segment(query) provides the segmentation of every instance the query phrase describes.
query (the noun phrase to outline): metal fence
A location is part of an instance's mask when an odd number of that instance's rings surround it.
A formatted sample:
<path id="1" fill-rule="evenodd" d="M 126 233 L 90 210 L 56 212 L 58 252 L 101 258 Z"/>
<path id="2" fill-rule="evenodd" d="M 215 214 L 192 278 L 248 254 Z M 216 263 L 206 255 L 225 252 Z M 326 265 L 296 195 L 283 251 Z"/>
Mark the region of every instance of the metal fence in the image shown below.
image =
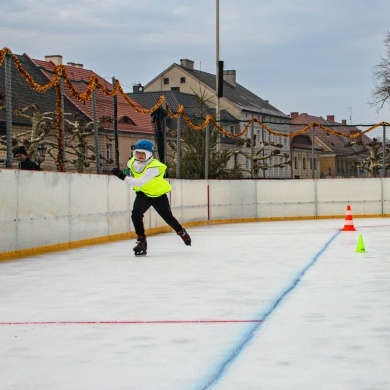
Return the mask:
<path id="1" fill-rule="evenodd" d="M 21 62 L 17 64 L 11 55 L 3 50 L 0 65 L 0 166 L 6 168 L 17 168 L 17 162 L 12 156 L 12 150 L 18 142 L 30 148 L 34 160 L 40 164 L 43 170 L 96 173 L 107 173 L 118 161 L 118 144 L 132 133 L 115 128 L 118 123 L 117 107 L 113 104 L 115 97 L 112 90 L 103 92 L 98 90 L 98 84 L 92 86 L 85 81 L 69 79 L 69 84 L 82 85 L 91 96 L 83 102 L 88 108 L 89 115 L 78 111 L 69 98 L 64 100 L 63 83 L 59 81 L 45 90 L 43 86 L 48 84 L 47 78 L 37 72 L 36 66 L 19 56 Z M 227 168 L 238 166 L 243 170 L 244 178 L 263 179 L 309 179 L 387 177 L 390 164 L 390 150 L 388 129 L 390 124 L 386 122 L 370 125 L 339 123 L 319 117 L 294 118 L 290 120 L 274 118 L 270 121 L 263 121 L 254 116 L 246 121 L 237 121 L 233 124 L 218 122 L 207 116 L 203 125 L 194 125 L 184 112 L 172 113 L 172 117 L 182 116 L 190 128 L 206 130 L 208 126 L 214 126 L 220 133 L 219 147 L 232 152 Z M 111 122 L 102 123 L 102 118 L 107 115 L 107 104 L 111 113 Z M 125 129 L 131 119 L 124 116 L 120 125 Z M 31 87 L 28 93 L 23 93 L 26 89 L 26 80 L 30 82 Z M 78 116 L 79 122 L 70 120 L 70 115 Z M 123 101 L 119 105 L 119 111 L 127 104 Z M 75 93 L 73 98 L 80 100 L 80 96 Z M 142 113 L 150 116 L 151 109 Z M 143 134 L 142 128 L 136 135 Z M 73 162 L 65 165 L 64 160 Z M 32 73 L 35 80 L 29 80 Z M 86 126 L 81 133 L 80 126 Z M 124 158 L 129 158 L 129 150 Z M 79 170 L 77 164 L 83 165 Z M 154 136 L 149 132 L 148 137 Z"/>
<path id="2" fill-rule="evenodd" d="M 270 137 L 268 132 L 260 131 L 256 136 L 254 146 L 246 141 L 248 137 L 242 137 L 235 139 L 221 136 L 221 147 L 240 152 L 239 154 L 233 154 L 228 164 L 229 169 L 236 165 L 240 165 L 244 171 L 244 177 L 256 179 L 310 179 L 388 177 L 390 154 L 388 144 L 389 132 L 389 125 L 384 124 L 363 135 L 364 139 L 360 141 L 324 132 L 327 142 L 321 146 L 319 137 L 314 136 L 314 144 L 312 140 L 311 129 L 299 136 L 302 140 L 274 135 Z M 98 141 L 100 153 L 105 155 L 105 160 L 102 159 L 100 172 L 97 169 L 96 160 L 85 161 L 84 173 L 108 173 L 114 164 L 108 161 L 114 157 L 114 149 L 112 132 L 106 131 L 106 135 L 99 134 Z M 55 155 L 46 150 L 45 156 L 36 155 L 35 159 L 45 171 L 57 171 L 58 167 Z M 0 166 L 6 168 L 6 151 L 2 150 L 0 154 Z M 42 144 L 56 143 L 56 136 L 48 136 Z M 14 127 L 14 133 L 26 133 L 26 126 Z M 75 166 L 69 164 L 65 167 L 67 172 L 76 172 Z M 278 130 L 278 125 L 267 123 L 267 126 L 274 130 Z M 18 162 L 14 159 L 10 168 L 18 169 Z M 95 145 L 94 136 L 89 136 L 86 141 Z M 362 132 L 373 126 L 359 126 Z M 71 137 L 70 132 L 65 138 Z M 256 158 L 264 159 L 259 162 Z"/>
<path id="3" fill-rule="evenodd" d="M 311 123 L 307 126 L 292 124 L 291 129 L 291 142 L 292 172 L 293 178 L 348 178 L 387 177 L 390 161 L 389 136 L 388 132 L 390 124 L 384 122 L 374 125 L 368 125 L 326 124 Z M 299 133 L 300 129 L 305 132 Z"/>

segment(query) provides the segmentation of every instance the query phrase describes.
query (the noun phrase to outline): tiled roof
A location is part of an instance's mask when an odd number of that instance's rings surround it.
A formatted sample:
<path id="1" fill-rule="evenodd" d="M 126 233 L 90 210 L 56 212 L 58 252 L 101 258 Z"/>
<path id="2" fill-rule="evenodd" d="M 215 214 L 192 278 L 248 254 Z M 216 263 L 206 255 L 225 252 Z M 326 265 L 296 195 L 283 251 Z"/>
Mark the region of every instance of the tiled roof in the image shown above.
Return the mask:
<path id="1" fill-rule="evenodd" d="M 37 92 L 31 88 L 23 76 L 20 74 L 13 61 L 11 61 L 11 77 L 12 99 L 12 111 L 28 107 L 32 104 L 38 104 L 40 113 L 51 112 L 56 113 L 56 94 L 53 88 L 44 93 Z M 40 85 L 44 85 L 47 83 L 47 79 L 42 73 L 29 59 L 26 55 L 16 55 L 22 66 L 36 83 Z M 65 101 L 65 111 L 79 114 L 79 115 L 83 116 L 81 112 L 67 101 Z M 17 116 L 13 116 L 13 123 L 31 125 L 31 121 Z M 0 90 L 5 90 L 4 81 L 5 68 L 4 65 L 0 67 Z M 1 121 L 5 120 L 5 112 L 0 110 L 0 119 Z"/>
<path id="2" fill-rule="evenodd" d="M 179 106 L 183 105 L 188 115 L 193 115 L 194 109 L 196 106 L 197 100 L 196 96 L 175 91 L 156 91 L 152 92 L 140 92 L 128 93 L 127 95 L 140 104 L 145 107 L 150 108 L 154 106 L 161 96 L 164 96 L 166 104 L 167 102 L 174 113 L 177 111 Z"/>
<path id="3" fill-rule="evenodd" d="M 335 131 L 349 135 L 356 131 L 360 130 L 354 126 L 349 126 L 345 124 L 327 120 L 323 118 L 302 113 L 294 116 L 290 122 L 291 128 L 290 126 L 291 132 L 294 132 L 313 122 Z M 314 127 L 314 133 L 315 137 L 328 147 L 332 152 L 343 155 L 344 154 L 349 154 L 361 150 L 361 146 L 356 145 L 351 147 L 346 146 L 352 139 L 335 134 L 329 133 L 318 127 Z M 365 143 L 369 142 L 372 140 L 364 134 L 361 134 L 361 140 Z M 312 130 L 308 130 L 307 135 L 312 136 Z"/>
<path id="4" fill-rule="evenodd" d="M 130 106 L 120 94 L 117 94 L 117 103 L 118 129 L 122 131 L 142 132 L 153 133 L 150 115 L 139 113 Z M 86 92 L 91 75 L 95 75 L 101 84 L 108 89 L 112 89 L 112 84 L 108 82 L 91 70 L 72 65 L 64 65 L 72 84 L 79 93 Z M 95 89 L 97 117 L 106 116 L 113 117 L 113 97 L 105 96 L 100 90 Z M 92 101 L 85 102 L 80 102 L 72 96 L 64 83 L 64 93 L 69 100 L 75 106 L 89 118 L 93 121 L 93 112 Z M 33 59 L 31 60 L 49 79 L 52 78 L 55 70 L 55 64 L 49 61 Z M 129 120 L 120 120 L 123 118 L 129 118 Z M 134 104 L 140 106 L 135 101 Z M 104 127 L 111 127 L 106 125 Z"/>
<path id="5" fill-rule="evenodd" d="M 179 106 L 183 106 L 186 113 L 189 117 L 198 117 L 199 108 L 200 106 L 198 96 L 176 91 L 158 91 L 156 92 L 133 92 L 126 95 L 130 97 L 143 106 L 147 108 L 153 107 L 161 96 L 164 96 L 165 100 L 172 112 L 177 113 Z M 220 115 L 222 121 L 236 122 L 238 120 L 225 110 L 222 110 Z M 166 124 L 169 129 L 177 129 L 177 119 L 167 117 Z M 215 108 L 207 108 L 207 114 L 215 115 Z"/>
<path id="6" fill-rule="evenodd" d="M 177 91 L 160 91 L 155 92 L 137 92 L 126 94 L 141 105 L 147 108 L 153 107 L 161 96 L 165 96 L 165 101 L 173 112 L 177 112 L 180 105 L 184 107 L 186 114 L 190 116 L 196 116 L 200 106 L 199 98 L 196 95 L 184 93 Z M 220 116 L 222 121 L 229 121 L 233 122 L 238 120 L 225 110 L 221 110 Z M 207 108 L 207 114 L 215 115 L 215 108 Z"/>
<path id="7" fill-rule="evenodd" d="M 224 80 L 223 85 L 223 96 L 229 101 L 238 105 L 243 110 L 260 114 L 266 114 L 286 118 L 290 117 L 271 105 L 267 100 L 262 99 L 238 83 L 234 86 Z M 183 66 L 178 65 L 185 71 L 191 74 L 201 82 L 213 89 L 216 90 L 216 76 L 212 74 L 202 71 L 193 69 L 189 69 Z"/>

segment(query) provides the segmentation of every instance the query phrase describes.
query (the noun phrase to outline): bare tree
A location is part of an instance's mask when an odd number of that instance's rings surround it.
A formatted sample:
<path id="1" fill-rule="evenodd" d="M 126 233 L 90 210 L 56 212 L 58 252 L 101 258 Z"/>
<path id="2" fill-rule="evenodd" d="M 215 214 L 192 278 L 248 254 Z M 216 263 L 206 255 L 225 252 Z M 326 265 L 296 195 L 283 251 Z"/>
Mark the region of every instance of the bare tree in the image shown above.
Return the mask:
<path id="1" fill-rule="evenodd" d="M 281 168 L 287 165 L 291 165 L 290 155 L 285 152 L 280 152 L 284 145 L 269 142 L 262 141 L 252 156 L 250 152 L 246 152 L 239 150 L 232 152 L 235 154 L 241 154 L 253 164 L 252 168 L 254 177 L 252 178 L 259 178 L 259 172 L 267 170 L 271 168 L 281 167 Z M 242 141 L 238 141 L 239 146 L 244 145 L 251 148 L 251 139 L 247 138 Z M 242 170 L 251 173 L 251 169 L 242 168 Z M 278 156 L 280 160 L 273 159 L 274 156 Z M 269 149 L 270 146 L 274 148 L 270 152 Z M 267 148 L 267 152 L 265 152 Z"/>
<path id="2" fill-rule="evenodd" d="M 37 153 L 37 149 L 40 143 L 49 135 L 51 131 L 54 127 L 55 117 L 56 114 L 53 112 L 48 112 L 40 113 L 38 104 L 32 104 L 24 108 L 14 111 L 14 115 L 27 119 L 31 120 L 32 127 L 31 131 L 26 132 L 18 135 L 19 140 L 20 138 L 30 133 L 30 138 L 24 138 L 22 142 L 29 154 L 29 156 L 32 161 L 36 161 Z M 31 114 L 27 113 L 31 111 Z"/>
<path id="3" fill-rule="evenodd" d="M 67 136 L 66 137 L 66 144 L 67 148 L 66 153 L 67 157 L 64 162 L 73 165 L 78 173 L 82 173 L 85 167 L 89 167 L 91 162 L 96 160 L 96 147 L 89 142 L 94 133 L 95 133 L 93 121 L 85 123 L 80 116 L 75 115 L 73 121 L 65 119 Z M 98 125 L 98 130 L 103 128 L 104 123 L 112 122 L 111 117 L 100 117 Z M 100 158 L 109 163 L 113 163 L 113 159 L 108 159 L 99 153 Z M 113 141 L 107 135 L 103 134 L 111 143 Z M 56 149 L 56 144 L 51 146 Z M 52 154 L 49 149 L 49 154 Z"/>
<path id="4" fill-rule="evenodd" d="M 57 165 L 58 149 L 58 134 L 53 130 L 56 130 L 55 121 L 56 114 L 53 112 L 48 112 L 40 113 L 38 104 L 33 104 L 13 112 L 15 116 L 29 120 L 31 123 L 31 130 L 17 134 L 12 137 L 12 147 L 15 148 L 21 144 L 24 145 L 29 156 L 32 161 L 37 161 L 38 155 L 38 146 L 44 142 L 47 153 Z M 86 123 L 80 116 L 69 113 L 64 113 L 64 120 L 66 127 L 65 133 L 66 157 L 64 162 L 74 166 L 77 172 L 82 173 L 85 167 L 88 167 L 92 161 L 96 161 L 96 149 L 91 140 L 95 131 L 93 122 Z M 98 125 L 98 130 L 102 129 L 105 123 L 112 122 L 112 119 L 108 117 L 100 117 Z M 6 135 L 0 138 L 0 150 L 6 150 Z M 100 159 L 112 164 L 113 159 L 107 159 L 104 155 L 99 154 Z M 112 141 L 107 135 L 103 134 L 110 142 Z M 66 118 L 73 116 L 72 120 Z"/>
<path id="5" fill-rule="evenodd" d="M 374 67 L 373 77 L 376 81 L 376 83 L 372 95 L 373 99 L 370 105 L 377 107 L 377 113 L 383 108 L 386 103 L 389 103 L 390 95 L 390 31 L 388 31 L 384 40 L 384 44 L 386 48 L 386 56 L 381 58 L 380 63 Z"/>
<path id="6" fill-rule="evenodd" d="M 14 111 L 14 115 L 31 121 L 31 130 L 12 136 L 12 146 L 13 148 L 19 145 L 20 143 L 25 146 L 31 160 L 36 161 L 38 146 L 50 133 L 54 125 L 55 112 L 48 112 L 40 113 L 38 104 L 32 104 L 28 106 Z M 0 137 L 1 150 L 6 150 L 7 141 L 5 136 Z"/>
<path id="7" fill-rule="evenodd" d="M 380 177 L 379 171 L 382 169 L 388 170 L 390 166 L 390 144 L 385 144 L 383 148 L 383 143 L 378 141 L 376 138 L 373 138 L 371 142 L 365 143 L 361 141 L 352 141 L 347 144 L 347 146 L 359 145 L 363 148 L 358 152 L 353 153 L 356 154 L 365 154 L 368 156 L 362 160 L 357 160 L 353 161 L 352 166 L 355 169 L 362 169 L 368 172 L 369 177 Z"/>

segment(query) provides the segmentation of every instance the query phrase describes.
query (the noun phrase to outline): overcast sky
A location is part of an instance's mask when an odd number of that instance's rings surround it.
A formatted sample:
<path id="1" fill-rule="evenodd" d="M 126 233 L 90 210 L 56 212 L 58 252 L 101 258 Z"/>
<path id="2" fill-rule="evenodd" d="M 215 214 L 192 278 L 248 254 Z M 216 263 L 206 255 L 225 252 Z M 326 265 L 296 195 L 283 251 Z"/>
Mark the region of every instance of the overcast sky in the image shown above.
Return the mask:
<path id="1" fill-rule="evenodd" d="M 219 0 L 220 40 L 220 59 L 224 61 L 225 70 L 234 69 L 238 73 L 236 81 L 286 114 L 294 111 L 319 116 L 333 115 L 339 123 L 343 118 L 356 124 L 377 123 L 384 120 L 390 122 L 390 107 L 386 106 L 378 113 L 369 104 L 375 84 L 373 69 L 386 54 L 384 39 L 390 27 L 390 0 L 276 0 L 272 1 L 252 0 Z M 194 60 L 196 69 L 216 74 L 216 0 L 167 0 L 163 1 L 143 0 L 136 1 L 108 0 L 13 0 L 0 2 L 0 48 L 7 47 L 15 54 L 28 54 L 31 58 L 44 59 L 44 55 L 62 55 L 64 63 L 70 62 L 81 63 L 109 81 L 115 76 L 127 92 L 131 92 L 135 83 L 146 84 L 168 67 L 184 58 Z"/>

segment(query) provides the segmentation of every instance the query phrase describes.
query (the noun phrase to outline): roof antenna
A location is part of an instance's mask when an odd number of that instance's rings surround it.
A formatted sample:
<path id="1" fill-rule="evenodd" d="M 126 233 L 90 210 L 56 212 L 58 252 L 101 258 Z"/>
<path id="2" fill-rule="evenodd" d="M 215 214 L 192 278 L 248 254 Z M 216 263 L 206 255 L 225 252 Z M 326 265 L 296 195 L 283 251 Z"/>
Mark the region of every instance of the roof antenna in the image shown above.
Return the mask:
<path id="1" fill-rule="evenodd" d="M 350 110 L 350 119 L 349 117 L 351 126 L 352 124 L 352 107 L 350 106 L 351 107 L 346 108 Z"/>

